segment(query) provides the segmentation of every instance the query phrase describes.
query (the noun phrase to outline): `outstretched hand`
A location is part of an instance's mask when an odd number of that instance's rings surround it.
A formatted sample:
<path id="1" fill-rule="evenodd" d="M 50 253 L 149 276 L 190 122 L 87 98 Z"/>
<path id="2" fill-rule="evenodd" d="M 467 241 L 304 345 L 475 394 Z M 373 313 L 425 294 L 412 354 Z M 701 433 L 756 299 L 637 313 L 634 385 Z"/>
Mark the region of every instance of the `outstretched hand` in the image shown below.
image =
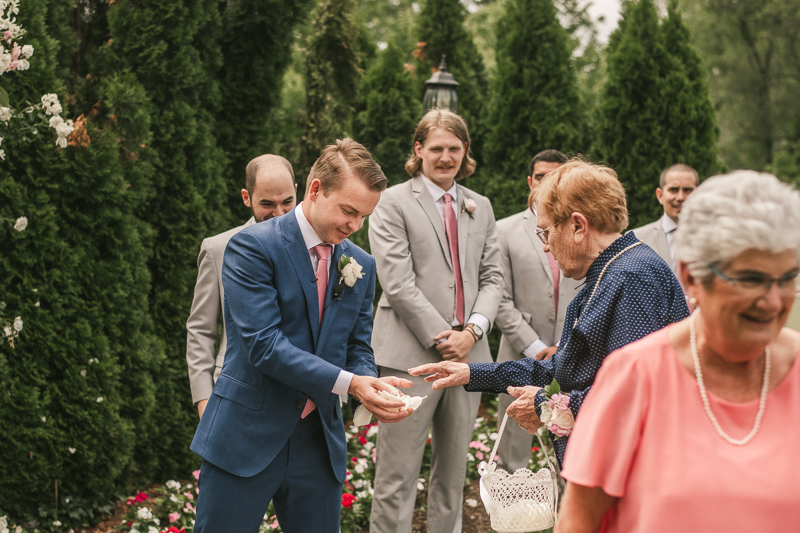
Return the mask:
<path id="1" fill-rule="evenodd" d="M 422 365 L 409 369 L 408 373 L 414 376 L 419 376 L 429 374 L 424 378 L 426 382 L 432 382 L 432 389 L 437 390 L 452 386 L 465 385 L 469 384 L 470 372 L 468 364 L 449 361 Z"/>
<path id="2" fill-rule="evenodd" d="M 400 394 L 396 387 L 409 388 L 413 385 L 411 381 L 393 376 L 378 378 L 367 376 L 353 376 L 348 393 L 354 397 L 381 422 L 390 423 L 402 421 L 414 411 L 410 409 L 405 409 L 404 402 L 388 400 L 380 396 L 378 392 L 383 390 L 395 395 Z M 391 411 L 387 409 L 400 409 L 400 411 Z"/>
<path id="3" fill-rule="evenodd" d="M 507 408 L 506 413 L 519 424 L 521 428 L 525 429 L 529 434 L 533 434 L 543 425 L 538 416 L 535 410 L 535 401 L 536 395 L 541 388 L 533 386 L 527 386 L 523 387 L 508 387 L 507 393 L 516 398 Z"/>

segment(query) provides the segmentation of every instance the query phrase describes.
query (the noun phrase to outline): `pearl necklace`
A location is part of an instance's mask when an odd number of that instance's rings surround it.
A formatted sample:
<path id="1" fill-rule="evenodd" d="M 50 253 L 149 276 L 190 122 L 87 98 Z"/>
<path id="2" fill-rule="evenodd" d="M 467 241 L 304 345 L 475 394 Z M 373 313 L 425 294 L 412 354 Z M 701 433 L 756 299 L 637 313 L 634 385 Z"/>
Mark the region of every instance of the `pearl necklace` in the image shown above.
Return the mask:
<path id="1" fill-rule="evenodd" d="M 765 353 L 766 356 L 764 378 L 760 397 L 759 408 L 755 420 L 753 428 L 749 434 L 740 440 L 733 439 L 723 431 L 717 419 L 711 410 L 704 383 L 697 348 L 695 323 L 698 312 L 694 312 L 690 318 L 690 335 L 691 349 L 695 370 L 696 377 L 701 397 L 705 411 L 713 426 L 719 435 L 725 440 L 731 444 L 739 446 L 744 446 L 754 438 L 758 431 L 765 411 L 771 365 L 770 349 L 766 346 Z"/>

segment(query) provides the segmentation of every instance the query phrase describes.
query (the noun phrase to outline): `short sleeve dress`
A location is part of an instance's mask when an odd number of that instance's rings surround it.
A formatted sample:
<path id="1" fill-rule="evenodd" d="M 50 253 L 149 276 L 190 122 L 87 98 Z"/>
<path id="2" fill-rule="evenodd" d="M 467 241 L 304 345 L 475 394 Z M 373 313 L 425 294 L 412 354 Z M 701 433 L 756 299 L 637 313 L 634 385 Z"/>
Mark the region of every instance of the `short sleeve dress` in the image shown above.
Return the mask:
<path id="1" fill-rule="evenodd" d="M 614 352 L 603 363 L 591 392 L 582 406 L 566 454 L 563 475 L 570 482 L 589 487 L 601 487 L 607 494 L 621 498 L 606 515 L 602 532 L 673 533 L 677 531 L 715 532 L 800 531 L 800 362 L 796 359 L 787 376 L 768 396 L 760 431 L 746 446 L 734 446 L 723 440 L 713 427 L 704 410 L 695 377 L 681 364 L 668 338 L 669 326 Z M 724 431 L 734 439 L 741 439 L 751 431 L 758 408 L 759 399 L 741 404 L 725 401 L 708 392 L 711 408 Z"/>

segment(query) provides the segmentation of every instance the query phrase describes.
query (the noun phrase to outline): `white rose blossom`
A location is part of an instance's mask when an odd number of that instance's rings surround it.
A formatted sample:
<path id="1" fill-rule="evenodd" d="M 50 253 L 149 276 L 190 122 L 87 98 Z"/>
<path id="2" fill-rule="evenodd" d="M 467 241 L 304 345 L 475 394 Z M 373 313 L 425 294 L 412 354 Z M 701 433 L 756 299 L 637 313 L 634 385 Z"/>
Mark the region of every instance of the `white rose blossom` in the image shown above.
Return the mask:
<path id="1" fill-rule="evenodd" d="M 3 122 L 8 122 L 12 117 L 12 112 L 10 108 L 8 107 L 0 107 L 0 121 Z"/>
<path id="2" fill-rule="evenodd" d="M 31 57 L 33 55 L 34 51 L 34 47 L 31 45 L 24 45 L 21 50 L 20 57 L 22 59 L 27 59 Z"/>
<path id="3" fill-rule="evenodd" d="M 557 410 L 555 417 L 552 419 L 552 423 L 561 427 L 561 428 L 568 429 L 572 428 L 574 425 L 574 417 L 570 409 L 564 410 Z"/>
<path id="4" fill-rule="evenodd" d="M 149 526 L 148 531 L 148 533 L 159 533 L 159 530 L 156 528 L 152 526 Z"/>
<path id="5" fill-rule="evenodd" d="M 477 209 L 477 205 L 475 201 L 469 198 L 465 198 L 464 203 L 464 211 L 468 212 L 470 214 L 474 213 Z"/>
<path id="6" fill-rule="evenodd" d="M 354 258 L 350 258 L 349 262 L 341 269 L 341 276 L 345 284 L 349 287 L 353 287 L 358 279 L 364 278 L 362 273 L 363 267 L 359 264 L 358 264 Z"/>
<path id="7" fill-rule="evenodd" d="M 9 337 L 13 336 L 13 331 L 10 327 L 6 326 L 4 326 L 3 329 L 4 337 Z"/>
<path id="8" fill-rule="evenodd" d="M 14 226 L 14 229 L 19 232 L 23 231 L 27 228 L 28 224 L 28 220 L 27 218 L 23 216 L 16 219 Z"/>
<path id="9" fill-rule="evenodd" d="M 0 516 L 0 533 L 9 533 L 7 518 L 6 516 L 2 516 L 1 518 Z"/>
<path id="10" fill-rule="evenodd" d="M 14 323 L 13 325 L 15 330 L 18 332 L 22 331 L 23 327 L 23 320 L 19 316 L 14 319 Z"/>
<path id="11" fill-rule="evenodd" d="M 153 516 L 149 508 L 145 507 L 140 507 L 137 511 L 137 517 L 141 520 L 148 520 L 152 519 Z"/>
<path id="12" fill-rule="evenodd" d="M 171 490 L 176 490 L 180 489 L 180 483 L 174 480 L 168 480 L 165 484 L 166 487 Z"/>
<path id="13" fill-rule="evenodd" d="M 552 410 L 545 402 L 541 406 L 541 413 L 539 417 L 542 424 L 548 426 L 553 416 Z"/>
<path id="14" fill-rule="evenodd" d="M 62 110 L 57 94 L 51 93 L 42 96 L 41 100 L 43 107 L 43 109 L 47 115 L 59 115 Z"/>

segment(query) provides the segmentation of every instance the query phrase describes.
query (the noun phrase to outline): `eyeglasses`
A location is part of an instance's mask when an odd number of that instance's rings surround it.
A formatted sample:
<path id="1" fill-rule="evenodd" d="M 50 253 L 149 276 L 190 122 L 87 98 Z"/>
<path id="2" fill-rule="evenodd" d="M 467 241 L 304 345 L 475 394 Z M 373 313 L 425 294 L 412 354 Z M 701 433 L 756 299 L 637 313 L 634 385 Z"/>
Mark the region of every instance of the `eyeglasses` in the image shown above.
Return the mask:
<path id="1" fill-rule="evenodd" d="M 542 242 L 543 244 L 548 245 L 549 233 L 554 227 L 558 225 L 558 223 L 555 223 L 545 229 L 539 228 L 536 229 L 536 234 Z"/>
<path id="2" fill-rule="evenodd" d="M 731 284 L 746 289 L 757 289 L 764 286 L 768 291 L 774 283 L 781 292 L 790 293 L 794 294 L 796 290 L 795 281 L 800 273 L 797 269 L 777 278 L 773 278 L 763 273 L 757 272 L 748 272 L 738 276 L 729 276 L 720 271 L 716 266 L 711 266 L 710 269 L 718 278 Z"/>

